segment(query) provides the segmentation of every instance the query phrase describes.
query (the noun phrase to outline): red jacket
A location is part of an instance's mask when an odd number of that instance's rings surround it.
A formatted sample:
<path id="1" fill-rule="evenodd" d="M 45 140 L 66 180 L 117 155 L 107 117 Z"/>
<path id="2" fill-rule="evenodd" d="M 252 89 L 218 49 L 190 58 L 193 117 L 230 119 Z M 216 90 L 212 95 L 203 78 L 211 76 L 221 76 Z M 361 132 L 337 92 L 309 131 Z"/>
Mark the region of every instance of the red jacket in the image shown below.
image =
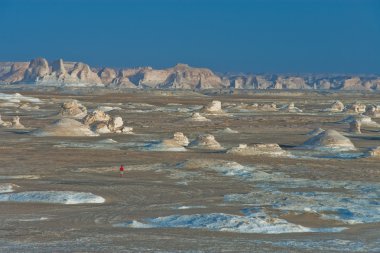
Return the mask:
<path id="1" fill-rule="evenodd" d="M 122 171 L 124 171 L 124 167 L 122 165 L 119 170 Z"/>

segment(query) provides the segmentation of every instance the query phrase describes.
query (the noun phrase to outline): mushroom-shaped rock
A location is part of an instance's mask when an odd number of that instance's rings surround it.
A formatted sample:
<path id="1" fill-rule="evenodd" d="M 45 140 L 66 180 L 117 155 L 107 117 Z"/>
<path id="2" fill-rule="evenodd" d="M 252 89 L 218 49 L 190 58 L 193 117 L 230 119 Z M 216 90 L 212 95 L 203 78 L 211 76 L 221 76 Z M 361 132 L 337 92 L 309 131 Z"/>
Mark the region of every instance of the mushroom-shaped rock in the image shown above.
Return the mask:
<path id="1" fill-rule="evenodd" d="M 220 144 L 220 143 L 216 141 L 214 136 L 209 134 L 205 134 L 203 135 L 199 135 L 196 140 L 195 140 L 189 144 L 189 147 L 194 148 L 202 149 L 215 150 L 220 150 L 224 149 Z"/>
<path id="2" fill-rule="evenodd" d="M 17 129 L 23 129 L 25 128 L 24 125 L 23 126 L 20 122 L 20 117 L 18 116 L 14 116 L 12 119 L 12 123 L 11 127 Z"/>
<path id="3" fill-rule="evenodd" d="M 245 156 L 254 155 L 263 155 L 278 156 L 282 156 L 287 155 L 287 152 L 281 148 L 278 144 L 272 143 L 274 144 L 254 144 L 249 146 L 246 144 L 241 144 L 237 147 L 234 147 L 227 151 L 227 153 Z"/>
<path id="4" fill-rule="evenodd" d="M 358 120 L 354 120 L 350 122 L 349 132 L 354 133 L 359 133 L 357 134 L 361 133 L 361 122 Z"/>
<path id="5" fill-rule="evenodd" d="M 335 130 L 327 130 L 311 138 L 304 143 L 303 146 L 305 148 L 324 150 L 330 150 L 332 151 L 337 150 L 341 151 L 350 150 L 355 150 L 355 148 L 353 144 L 350 140 L 350 139 L 344 136 Z"/>
<path id="6" fill-rule="evenodd" d="M 186 121 L 194 121 L 199 122 L 210 121 L 210 119 L 208 119 L 200 114 L 201 113 L 195 112 L 194 112 L 190 118 L 186 119 Z"/>
<path id="7" fill-rule="evenodd" d="M 57 121 L 41 130 L 37 130 L 32 134 L 39 136 L 98 136 L 94 132 L 89 129 L 89 127 L 76 120 L 68 118 L 64 118 L 62 119 Z"/>
<path id="8" fill-rule="evenodd" d="M 72 101 L 68 101 L 62 104 L 60 114 L 64 117 L 68 117 L 81 119 L 87 115 L 87 111 L 86 107 L 81 104 L 76 100 L 70 100 Z"/>

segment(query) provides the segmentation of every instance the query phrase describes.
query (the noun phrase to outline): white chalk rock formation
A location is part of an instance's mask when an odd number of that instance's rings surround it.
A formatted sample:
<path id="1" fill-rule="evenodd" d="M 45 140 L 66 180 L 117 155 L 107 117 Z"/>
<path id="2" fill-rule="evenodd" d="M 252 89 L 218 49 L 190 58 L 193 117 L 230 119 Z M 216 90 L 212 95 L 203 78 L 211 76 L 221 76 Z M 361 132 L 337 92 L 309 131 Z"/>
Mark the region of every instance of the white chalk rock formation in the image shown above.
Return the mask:
<path id="1" fill-rule="evenodd" d="M 366 107 L 366 113 L 365 111 L 364 115 L 374 118 L 380 118 L 380 106 L 376 105 L 370 105 Z"/>
<path id="2" fill-rule="evenodd" d="M 349 127 L 349 132 L 359 134 L 361 133 L 361 122 L 358 120 L 354 120 L 350 122 Z"/>
<path id="3" fill-rule="evenodd" d="M 62 119 L 57 121 L 41 130 L 36 130 L 33 134 L 37 136 L 97 136 L 97 134 L 90 130 L 89 127 L 76 120 L 68 118 L 64 118 Z"/>
<path id="4" fill-rule="evenodd" d="M 80 119 L 84 118 L 87 114 L 87 108 L 81 104 L 76 100 L 72 100 L 64 103 L 63 104 L 61 107 L 60 115 L 64 116 L 62 117 L 67 117 Z"/>
<path id="5" fill-rule="evenodd" d="M 380 124 L 379 124 L 371 119 L 371 117 L 364 115 L 351 115 L 342 120 L 341 122 L 348 123 L 350 124 L 351 122 L 356 121 L 360 122 L 361 126 L 374 127 L 380 127 Z"/>
<path id="6" fill-rule="evenodd" d="M 221 101 L 214 100 L 210 102 L 210 103 L 203 107 L 202 111 L 203 113 L 214 114 L 222 114 L 226 113 L 222 110 Z"/>
<path id="7" fill-rule="evenodd" d="M 67 204 L 72 204 L 95 203 L 104 203 L 105 199 L 100 196 L 85 192 L 61 191 L 29 191 L 25 192 L 10 193 L 0 194 L 0 202 L 25 202 L 44 203 Z"/>
<path id="8" fill-rule="evenodd" d="M 204 122 L 210 121 L 210 119 L 208 119 L 200 114 L 199 112 L 194 112 L 191 117 L 186 119 L 186 121 Z"/>
<path id="9" fill-rule="evenodd" d="M 12 122 L 4 121 L 2 119 L 0 114 L 0 126 L 5 127 L 11 127 L 12 126 Z"/>
<path id="10" fill-rule="evenodd" d="M 360 102 L 356 102 L 352 104 L 347 107 L 345 111 L 347 112 L 356 113 L 364 113 L 366 110 L 366 105 L 364 104 L 358 103 Z"/>
<path id="11" fill-rule="evenodd" d="M 181 132 L 175 132 L 172 139 L 165 140 L 162 142 L 166 145 L 178 146 L 182 146 L 185 147 L 189 145 L 189 141 L 187 137 Z"/>
<path id="12" fill-rule="evenodd" d="M 278 144 L 254 144 L 249 146 L 246 144 L 239 144 L 239 146 L 238 147 L 234 147 L 227 151 L 227 153 L 246 156 L 255 155 L 260 155 L 279 156 L 283 156 L 287 155 L 287 152 L 281 148 Z"/>
<path id="13" fill-rule="evenodd" d="M 304 148 L 307 148 L 319 150 L 326 150 L 335 151 L 333 150 L 342 151 L 355 150 L 355 148 L 353 144 L 350 140 L 350 139 L 344 136 L 338 132 L 334 130 L 327 130 L 313 137 L 306 141 L 303 145 Z"/>
<path id="14" fill-rule="evenodd" d="M 281 110 L 293 113 L 298 113 L 302 112 L 302 110 L 296 107 L 295 108 L 294 102 L 292 102 L 288 105 L 286 105 L 281 108 Z"/>
<path id="15" fill-rule="evenodd" d="M 14 116 L 12 119 L 12 123 L 11 127 L 17 129 L 23 129 L 25 128 L 24 125 L 23 126 L 20 122 L 20 117 L 18 116 Z"/>
<path id="16" fill-rule="evenodd" d="M 380 146 L 376 146 L 378 147 L 375 147 L 369 150 L 367 154 L 369 157 L 378 157 L 376 158 L 380 157 Z"/>
<path id="17" fill-rule="evenodd" d="M 104 112 L 100 110 L 94 110 L 94 111 L 88 114 L 87 115 L 84 119 L 84 124 L 87 125 L 91 125 L 96 122 L 109 122 L 111 119 L 110 115 L 109 115 Z"/>
<path id="18" fill-rule="evenodd" d="M 345 107 L 343 103 L 340 101 L 336 101 L 330 106 L 332 107 L 328 109 L 328 111 L 335 112 L 341 112 L 343 111 Z"/>
<path id="19" fill-rule="evenodd" d="M 214 136 L 209 134 L 205 134 L 203 135 L 199 135 L 196 140 L 195 140 L 189 144 L 189 147 L 192 148 L 202 149 L 213 150 L 220 150 L 224 149 L 219 142 L 216 141 Z"/>
<path id="20" fill-rule="evenodd" d="M 119 116 L 112 117 L 103 111 L 99 110 L 94 110 L 93 112 L 88 114 L 84 119 L 84 124 L 88 126 L 95 132 L 100 134 L 113 133 L 119 133 L 132 134 L 133 132 L 133 128 L 124 126 L 124 124 L 123 119 Z"/>

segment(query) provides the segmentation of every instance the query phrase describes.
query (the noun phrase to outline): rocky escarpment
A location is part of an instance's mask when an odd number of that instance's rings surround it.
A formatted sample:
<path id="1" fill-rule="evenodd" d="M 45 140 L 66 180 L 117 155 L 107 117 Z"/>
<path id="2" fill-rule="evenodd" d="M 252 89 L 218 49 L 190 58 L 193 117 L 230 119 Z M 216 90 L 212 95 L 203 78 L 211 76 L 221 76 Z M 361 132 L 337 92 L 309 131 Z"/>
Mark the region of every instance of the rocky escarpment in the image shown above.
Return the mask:
<path id="1" fill-rule="evenodd" d="M 173 67 L 165 69 L 154 69 L 150 67 L 144 67 L 124 69 L 116 69 L 107 67 L 95 69 L 84 63 L 78 62 L 66 62 L 61 59 L 50 62 L 43 58 L 37 58 L 27 62 L 0 62 L 0 84 L 32 84 L 53 86 L 60 86 L 64 85 L 75 86 L 99 86 L 127 88 L 162 89 L 187 89 L 191 90 L 206 89 L 292 89 L 310 90 L 312 89 L 329 90 L 380 90 L 380 77 L 376 76 L 326 75 L 255 75 L 251 74 L 247 75 L 243 74 L 235 75 L 218 75 L 206 68 L 195 68 L 185 64 L 178 64 Z"/>

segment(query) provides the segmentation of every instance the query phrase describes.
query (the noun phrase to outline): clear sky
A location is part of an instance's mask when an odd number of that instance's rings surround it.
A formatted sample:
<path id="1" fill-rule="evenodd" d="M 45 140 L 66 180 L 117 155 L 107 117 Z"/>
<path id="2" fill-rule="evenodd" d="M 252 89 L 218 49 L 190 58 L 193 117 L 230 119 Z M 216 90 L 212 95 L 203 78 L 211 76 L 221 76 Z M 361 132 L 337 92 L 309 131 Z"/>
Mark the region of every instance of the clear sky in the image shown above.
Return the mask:
<path id="1" fill-rule="evenodd" d="M 94 66 L 128 67 L 143 66 L 151 66 L 155 68 L 166 68 L 181 62 L 196 66 L 208 67 L 219 72 L 318 73 L 380 73 L 380 0 L 124 0 L 0 0 L 0 61 L 25 61 L 35 57 L 42 56 L 50 60 L 61 58 L 65 60 L 82 61 Z"/>

